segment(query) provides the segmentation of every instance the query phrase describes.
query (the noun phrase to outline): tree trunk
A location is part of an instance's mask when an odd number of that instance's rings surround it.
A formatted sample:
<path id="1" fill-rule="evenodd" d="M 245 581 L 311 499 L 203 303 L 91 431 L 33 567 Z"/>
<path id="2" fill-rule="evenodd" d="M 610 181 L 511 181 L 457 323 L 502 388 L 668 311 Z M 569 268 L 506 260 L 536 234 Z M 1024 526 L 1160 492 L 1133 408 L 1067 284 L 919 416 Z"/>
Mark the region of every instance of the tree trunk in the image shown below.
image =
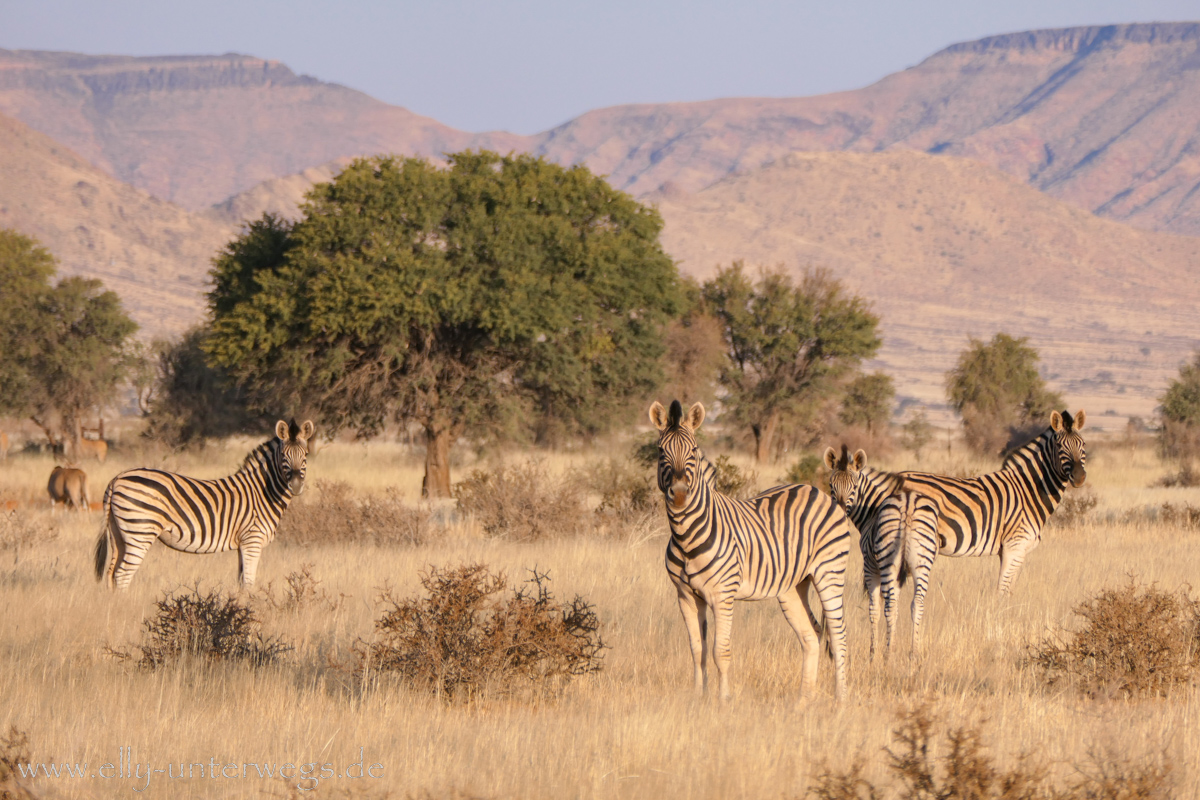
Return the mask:
<path id="1" fill-rule="evenodd" d="M 771 459 L 773 443 L 778 421 L 778 414 L 770 414 L 764 422 L 753 424 L 752 429 L 755 437 L 756 447 L 756 462 L 763 464 L 769 463 Z"/>
<path id="2" fill-rule="evenodd" d="M 449 455 L 451 440 L 451 433 L 448 429 L 426 427 L 426 468 L 422 491 L 422 496 L 429 499 L 451 497 Z"/>

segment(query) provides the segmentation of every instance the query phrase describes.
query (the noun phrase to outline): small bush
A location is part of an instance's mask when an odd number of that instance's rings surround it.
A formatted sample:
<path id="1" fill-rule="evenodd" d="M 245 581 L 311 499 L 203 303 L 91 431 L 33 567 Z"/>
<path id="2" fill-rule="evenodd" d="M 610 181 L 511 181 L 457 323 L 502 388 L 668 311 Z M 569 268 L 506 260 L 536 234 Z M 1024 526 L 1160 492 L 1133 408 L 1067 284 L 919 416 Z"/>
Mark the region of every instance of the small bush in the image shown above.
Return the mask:
<path id="1" fill-rule="evenodd" d="M 1168 474 L 1151 483 L 1151 487 L 1183 488 L 1189 488 L 1200 486 L 1200 472 L 1190 460 L 1181 466 L 1178 472 Z"/>
<path id="2" fill-rule="evenodd" d="M 21 782 L 21 773 L 19 765 L 32 763 L 29 748 L 29 740 L 27 734 L 10 725 L 9 733 L 0 740 L 0 800 L 31 800 L 35 797 Z"/>
<path id="3" fill-rule="evenodd" d="M 980 727 L 968 726 L 955 727 L 946 732 L 942 756 L 935 758 L 937 720 L 927 702 L 902 712 L 893 733 L 893 746 L 884 749 L 890 774 L 900 784 L 899 791 L 887 792 L 863 776 L 865 763 L 858 757 L 847 771 L 839 773 L 824 765 L 804 796 L 818 800 L 872 800 L 893 796 L 908 800 L 1170 800 L 1175 785 L 1172 765 L 1166 757 L 1134 759 L 1125 754 L 1110 755 L 1091 752 L 1087 763 L 1075 765 L 1080 777 L 1067 787 L 1054 786 L 1048 779 L 1048 769 L 1026 753 L 1018 757 L 1014 765 L 1006 768 L 997 765 L 987 750 Z"/>
<path id="4" fill-rule="evenodd" d="M 581 526 L 583 516 L 582 489 L 569 477 L 557 478 L 550 476 L 541 461 L 530 460 L 522 464 L 499 468 L 492 471 L 476 469 L 466 479 L 455 485 L 453 491 L 460 512 L 472 515 L 489 535 L 517 540 L 536 540 L 558 535 L 576 533 Z"/>
<path id="5" fill-rule="evenodd" d="M 57 526 L 52 522 L 47 522 L 45 518 L 39 519 L 18 509 L 7 511 L 0 511 L 0 551 L 21 549 L 37 543 L 42 543 L 56 539 L 59 534 Z"/>
<path id="6" fill-rule="evenodd" d="M 603 644 L 599 631 L 599 621 L 591 605 L 578 596 L 569 604 L 556 604 L 548 588 L 549 578 L 535 570 L 527 583 L 506 596 L 507 578 L 501 573 L 492 573 L 485 565 L 475 564 L 451 568 L 432 568 L 420 578 L 428 596 L 397 600 L 386 590 L 381 599 L 391 607 L 376 622 L 377 641 L 368 643 L 361 640 L 354 646 L 359 662 L 357 674 L 364 679 L 370 671 L 394 673 L 448 700 L 471 698 L 485 691 L 507 694 L 520 688 L 565 681 L 600 669 Z"/>
<path id="7" fill-rule="evenodd" d="M 342 598 L 333 599 L 320 587 L 321 581 L 312 575 L 313 564 L 304 564 L 300 571 L 293 571 L 286 576 L 282 597 L 276 597 L 273 581 L 258 590 L 259 595 L 273 610 L 288 613 L 295 613 L 315 605 L 321 605 L 331 610 L 336 609 Z"/>
<path id="8" fill-rule="evenodd" d="M 1086 695 L 1135 697 L 1165 695 L 1177 687 L 1190 684 L 1200 672 L 1200 604 L 1182 591 L 1170 593 L 1151 586 L 1143 589 L 1131 580 L 1126 586 L 1106 590 L 1076 606 L 1075 613 L 1085 619 L 1085 626 L 1076 633 L 1057 636 L 1032 648 L 1028 656 L 1029 663 L 1041 670 L 1047 683 L 1053 685 L 1066 681 L 1074 682 Z"/>
<path id="9" fill-rule="evenodd" d="M 786 474 L 786 480 L 790 483 L 816 485 L 822 465 L 822 460 L 818 455 L 810 453 L 802 456 L 789 468 Z"/>
<path id="10" fill-rule="evenodd" d="M 275 662 L 284 652 L 293 649 L 277 638 L 263 638 L 260 624 L 252 610 L 236 598 L 226 596 L 214 589 L 203 595 L 197 586 L 167 594 L 155 603 L 158 612 L 145 622 L 144 642 L 135 646 L 141 653 L 135 662 L 141 669 L 156 670 L 190 657 L 210 662 L 223 661 L 241 661 L 260 666 Z M 134 658 L 130 651 L 108 648 L 109 654 L 123 661 Z"/>
<path id="11" fill-rule="evenodd" d="M 1157 518 L 1159 522 L 1185 528 L 1194 529 L 1200 528 L 1200 509 L 1186 502 L 1178 505 L 1164 502 L 1158 510 Z"/>
<path id="12" fill-rule="evenodd" d="M 723 494 L 736 499 L 746 499 L 756 494 L 757 473 L 753 470 L 746 472 L 742 471 L 728 456 L 723 455 L 716 458 L 712 463 L 716 471 L 715 488 Z"/>
<path id="13" fill-rule="evenodd" d="M 1074 527 L 1089 521 L 1091 515 L 1098 503 L 1098 499 L 1094 491 L 1089 486 L 1082 489 L 1070 491 L 1065 494 L 1063 501 L 1050 517 L 1050 521 L 1057 527 Z"/>
<path id="14" fill-rule="evenodd" d="M 283 516 L 275 538 L 282 543 L 301 546 L 371 542 L 378 546 L 409 546 L 421 544 L 428 540 L 431 529 L 431 511 L 406 505 L 395 492 L 382 496 L 355 497 L 350 485 L 342 481 L 318 480 L 314 482 L 319 498 L 314 501 L 301 496 Z"/>

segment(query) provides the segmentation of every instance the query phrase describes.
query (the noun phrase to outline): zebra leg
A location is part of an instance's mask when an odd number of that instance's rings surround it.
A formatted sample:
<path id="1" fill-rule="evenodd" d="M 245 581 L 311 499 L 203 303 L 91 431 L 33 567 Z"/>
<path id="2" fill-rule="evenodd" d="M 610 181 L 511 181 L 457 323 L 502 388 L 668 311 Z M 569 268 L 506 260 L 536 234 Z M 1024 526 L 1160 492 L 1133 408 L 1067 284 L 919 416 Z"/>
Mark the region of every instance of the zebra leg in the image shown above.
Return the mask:
<path id="1" fill-rule="evenodd" d="M 846 695 L 847 636 L 844 615 L 844 573 L 845 557 L 842 561 L 843 570 L 837 571 L 832 570 L 815 575 L 812 579 L 822 606 L 826 636 L 830 637 L 831 649 L 834 663 L 835 695 L 838 702 L 842 702 Z M 807 591 L 802 589 L 801 598 L 807 608 L 809 602 Z"/>
<path id="2" fill-rule="evenodd" d="M 707 604 L 703 597 L 693 592 L 689 587 L 677 586 L 679 607 L 687 630 L 694 666 L 694 689 L 697 694 L 703 694 L 706 690 L 707 636 Z"/>
<path id="3" fill-rule="evenodd" d="M 925 603 L 925 597 L 928 589 L 930 574 L 937 551 L 935 543 L 926 548 L 915 542 L 911 549 L 912 551 L 908 557 L 914 586 L 914 594 L 911 607 L 911 614 L 913 626 L 910 657 L 917 657 L 920 647 L 920 633 Z"/>
<path id="4" fill-rule="evenodd" d="M 714 639 L 713 652 L 719 678 L 719 696 L 722 701 L 727 701 L 731 698 L 730 685 L 731 639 L 734 600 L 732 594 L 716 597 L 713 602 L 714 622 Z"/>
<path id="5" fill-rule="evenodd" d="M 243 537 L 239 545 L 239 567 L 238 576 L 241 590 L 248 591 L 252 589 L 256 579 L 257 568 L 264 544 L 261 533 L 254 531 Z"/>
<path id="6" fill-rule="evenodd" d="M 1019 574 L 1026 557 L 1037 545 L 1038 541 L 1036 537 L 1023 535 L 1005 543 L 1000 549 L 1001 567 L 998 585 L 998 590 L 1001 595 L 1011 594 L 1012 586 Z"/>
<path id="7" fill-rule="evenodd" d="M 783 618 L 788 621 L 800 642 L 800 699 L 811 696 L 817 687 L 817 663 L 820 659 L 821 638 L 817 633 L 817 628 L 811 609 L 808 605 L 808 589 L 809 579 L 805 578 L 796 588 L 779 596 L 779 607 L 783 612 Z"/>
<path id="8" fill-rule="evenodd" d="M 885 664 L 890 655 L 890 651 L 895 625 L 899 578 L 897 565 L 893 564 L 883 571 L 880 582 L 883 601 L 883 611 L 885 619 L 886 632 L 883 657 Z M 871 630 L 874 634 L 874 623 Z"/>
<path id="9" fill-rule="evenodd" d="M 876 648 L 876 631 L 879 615 L 881 580 L 880 573 L 864 561 L 864 587 L 868 596 L 869 610 L 870 640 L 870 661 L 874 660 Z"/>
<path id="10" fill-rule="evenodd" d="M 151 546 L 158 537 L 152 534 L 128 534 L 118 528 L 112 534 L 111 543 L 113 552 L 108 555 L 112 564 L 110 585 L 117 589 L 124 590 L 128 588 L 134 575 L 139 568 Z"/>

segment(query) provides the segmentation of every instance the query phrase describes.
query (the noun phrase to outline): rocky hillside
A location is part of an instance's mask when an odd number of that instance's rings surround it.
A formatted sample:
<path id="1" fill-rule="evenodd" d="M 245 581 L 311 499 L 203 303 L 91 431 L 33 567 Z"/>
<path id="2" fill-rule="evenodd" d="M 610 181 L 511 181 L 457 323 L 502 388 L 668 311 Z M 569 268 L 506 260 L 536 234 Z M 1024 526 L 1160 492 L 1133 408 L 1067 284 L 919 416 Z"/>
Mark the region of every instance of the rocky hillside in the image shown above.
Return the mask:
<path id="1" fill-rule="evenodd" d="M 66 147 L 12 119 L 0 116 L 0 225 L 37 238 L 60 260 L 60 274 L 96 277 L 120 295 L 127 309 L 149 337 L 176 334 L 200 320 L 211 258 L 236 230 L 232 225 L 201 218 L 112 178 Z"/>
<path id="2" fill-rule="evenodd" d="M 1129 415 L 1150 416 L 1168 380 L 1196 346 L 1196 310 L 1200 303 L 1194 265 L 1200 261 L 1200 239 L 1139 230 L 1079 210 L 983 165 L 961 158 L 897 151 L 884 153 L 811 153 L 790 155 L 765 168 L 726 179 L 694 195 L 660 196 L 657 201 L 666 222 L 663 243 L 687 273 L 706 278 L 718 266 L 743 258 L 750 265 L 781 266 L 793 272 L 824 266 L 871 302 L 882 318 L 884 342 L 878 365 L 896 378 L 900 396 L 927 404 L 944 403 L 944 377 L 971 336 L 988 339 L 998 331 L 1027 336 L 1040 351 L 1047 379 L 1073 404 L 1086 408 L 1097 426 L 1117 427 Z"/>
<path id="3" fill-rule="evenodd" d="M 155 196 L 191 210 L 202 210 L 269 179 L 296 173 L 341 157 L 390 152 L 436 157 L 445 152 L 481 146 L 505 150 L 523 147 L 525 139 L 504 134 L 473 136 L 341 86 L 295 74 L 283 64 L 240 55 L 143 58 L 0 50 L 0 112 L 16 118 L 71 148 L 107 173 Z"/>
<path id="4" fill-rule="evenodd" d="M 1149 229 L 1200 235 L 1200 35 L 1199 23 L 1165 23 L 1058 29 L 997 36 L 949 47 L 913 67 L 859 90 L 809 98 L 723 100 L 616 107 L 593 111 L 541 135 L 466 134 L 349 89 L 295 74 L 281 64 L 243 56 L 155 58 L 99 57 L 24 51 L 0 51 L 0 110 L 68 145 L 111 174 L 154 195 L 197 211 L 270 179 L 293 175 L 341 158 L 387 152 L 433 156 L 470 146 L 535 151 L 561 163 L 583 162 L 639 197 L 658 190 L 696 192 L 731 174 L 757 169 L 793 151 L 870 151 L 904 149 L 963 156 L 988 164 L 1074 206 Z"/>

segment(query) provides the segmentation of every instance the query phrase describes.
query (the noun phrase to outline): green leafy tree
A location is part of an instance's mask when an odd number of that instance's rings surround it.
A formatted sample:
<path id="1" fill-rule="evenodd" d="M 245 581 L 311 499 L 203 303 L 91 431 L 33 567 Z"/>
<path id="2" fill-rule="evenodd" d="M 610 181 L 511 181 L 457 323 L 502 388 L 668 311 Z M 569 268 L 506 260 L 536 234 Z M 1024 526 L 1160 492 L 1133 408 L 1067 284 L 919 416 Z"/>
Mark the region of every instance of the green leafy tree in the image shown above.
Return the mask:
<path id="1" fill-rule="evenodd" d="M 707 311 L 700 284 L 690 277 L 685 277 L 681 282 L 684 309 L 680 317 L 670 322 L 664 333 L 666 378 L 660 394 L 671 399 L 678 399 L 687 404 L 699 401 L 710 407 L 716 399 L 716 391 L 721 369 L 725 361 L 725 349 L 720 322 Z"/>
<path id="2" fill-rule="evenodd" d="M 918 463 L 921 459 L 921 452 L 933 439 L 934 431 L 933 427 L 929 422 L 924 410 L 920 410 L 911 417 L 903 426 L 903 445 L 913 451 Z"/>
<path id="3" fill-rule="evenodd" d="M 1178 378 L 1172 380 L 1160 401 L 1161 405 L 1159 411 L 1162 422 L 1160 443 L 1164 457 L 1187 460 L 1194 458 L 1200 451 L 1200 351 L 1193 355 L 1192 362 L 1181 365 Z"/>
<path id="4" fill-rule="evenodd" d="M 962 417 L 967 444 L 979 453 L 1000 453 L 1015 434 L 1035 428 L 1040 429 L 1046 425 L 1050 412 L 1064 406 L 1061 397 L 1047 388 L 1037 369 L 1038 353 L 1023 337 L 1017 338 L 998 332 L 988 344 L 972 337 L 968 348 L 961 353 L 957 365 L 946 375 L 947 399 Z"/>
<path id="5" fill-rule="evenodd" d="M 28 414 L 56 445 L 67 439 L 73 447 L 79 437 L 79 425 L 88 409 L 112 401 L 125 379 L 131 363 L 132 335 L 138 327 L 124 312 L 119 297 L 94 279 L 67 276 L 52 287 L 49 282 L 55 270 L 55 260 L 33 240 L 9 231 L 0 231 L 0 291 L 4 296 L 6 321 L 0 327 L 5 375 L 0 401 L 9 413 Z"/>
<path id="6" fill-rule="evenodd" d="M 841 283 L 822 270 L 807 272 L 796 285 L 782 271 L 765 272 L 756 283 L 746 276 L 742 262 L 735 262 L 703 285 L 703 295 L 710 311 L 721 324 L 726 356 L 720 379 L 728 394 L 724 401 L 735 421 L 750 427 L 755 439 L 757 461 L 766 463 L 771 457 L 776 436 L 782 424 L 804 424 L 810 421 L 837 388 L 837 381 L 877 351 L 881 343 L 877 333 L 878 318 L 867 310 L 866 302 L 845 292 Z"/>
<path id="7" fill-rule="evenodd" d="M 895 399 L 895 386 L 891 377 L 881 372 L 856 376 L 846 387 L 839 416 L 845 425 L 865 427 L 869 434 L 885 429 L 891 414 L 891 409 Z"/>
<path id="8" fill-rule="evenodd" d="M 445 170 L 420 159 L 371 158 L 354 161 L 332 183 L 315 186 L 295 226 L 267 216 L 252 225 L 216 259 L 211 293 L 212 333 L 203 345 L 213 364 L 228 369 L 260 403 L 307 404 L 332 428 L 349 427 L 370 436 L 390 420 L 419 423 L 427 437 L 425 495 L 448 496 L 450 444 L 462 433 L 487 426 L 514 408 L 526 409 L 534 433 L 546 438 L 556 429 L 588 433 L 602 429 L 661 382 L 662 326 L 678 311 L 678 275 L 658 242 L 661 218 L 580 166 L 566 169 L 526 155 L 503 157 L 485 151 L 449 155 Z"/>

